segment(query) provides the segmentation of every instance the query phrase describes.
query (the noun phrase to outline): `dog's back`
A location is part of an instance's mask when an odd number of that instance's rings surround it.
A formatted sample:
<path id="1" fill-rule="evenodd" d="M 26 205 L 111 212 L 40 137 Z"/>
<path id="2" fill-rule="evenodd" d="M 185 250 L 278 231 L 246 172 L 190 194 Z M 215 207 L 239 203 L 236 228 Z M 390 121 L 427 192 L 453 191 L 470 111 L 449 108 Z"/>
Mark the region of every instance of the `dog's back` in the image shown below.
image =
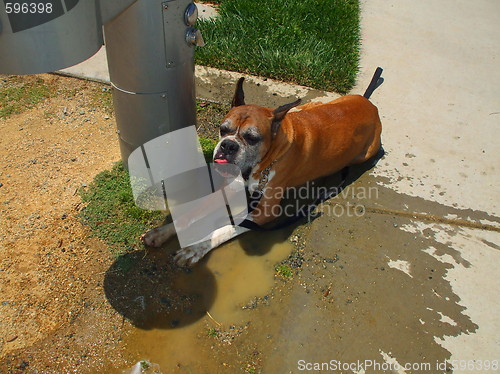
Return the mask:
<path id="1" fill-rule="evenodd" d="M 379 151 L 381 144 L 381 124 L 377 109 L 368 99 L 358 95 L 348 95 L 327 103 L 309 103 L 297 108 L 302 110 L 289 113 L 285 118 L 281 126 L 284 132 L 293 133 L 293 143 L 286 157 L 292 158 L 283 164 L 295 166 L 295 168 L 287 185 L 294 186 L 316 178 L 334 173 L 347 166 L 364 162 L 372 157 Z"/>

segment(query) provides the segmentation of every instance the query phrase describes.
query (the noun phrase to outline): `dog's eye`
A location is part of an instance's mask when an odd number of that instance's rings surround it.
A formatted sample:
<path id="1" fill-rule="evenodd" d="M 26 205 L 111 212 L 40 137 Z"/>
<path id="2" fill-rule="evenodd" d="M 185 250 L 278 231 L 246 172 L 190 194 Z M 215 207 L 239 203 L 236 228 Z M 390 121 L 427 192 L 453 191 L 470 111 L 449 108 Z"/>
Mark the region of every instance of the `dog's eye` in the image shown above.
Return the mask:
<path id="1" fill-rule="evenodd" d="M 231 129 L 229 127 L 222 125 L 219 130 L 220 131 L 220 135 L 223 136 L 230 133 L 231 131 Z"/>
<path id="2" fill-rule="evenodd" d="M 257 135 L 251 133 L 247 133 L 243 136 L 246 142 L 251 145 L 254 145 L 260 141 L 260 137 Z"/>

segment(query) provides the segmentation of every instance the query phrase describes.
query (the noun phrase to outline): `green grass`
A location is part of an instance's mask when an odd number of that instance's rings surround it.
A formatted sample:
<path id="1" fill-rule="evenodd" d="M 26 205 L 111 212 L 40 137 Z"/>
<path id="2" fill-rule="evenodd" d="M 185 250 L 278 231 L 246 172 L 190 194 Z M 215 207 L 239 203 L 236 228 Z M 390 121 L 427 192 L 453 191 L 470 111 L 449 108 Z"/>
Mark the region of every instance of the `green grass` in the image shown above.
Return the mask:
<path id="1" fill-rule="evenodd" d="M 8 78 L 10 85 L 7 87 L 0 89 L 0 118 L 9 116 L 20 113 L 28 109 L 34 108 L 38 104 L 47 98 L 55 95 L 51 87 L 46 84 L 43 79 L 37 79 L 33 81 L 29 81 L 16 77 Z"/>
<path id="2" fill-rule="evenodd" d="M 216 329 L 212 328 L 208 328 L 207 332 L 207 336 L 212 337 L 217 337 L 218 335 L 218 331 Z"/>
<path id="3" fill-rule="evenodd" d="M 207 162 L 211 162 L 214 150 L 217 143 L 215 140 L 207 138 L 201 137 L 199 137 L 200 142 L 205 159 Z"/>
<path id="4" fill-rule="evenodd" d="M 108 115 L 112 115 L 114 112 L 113 100 L 111 91 L 111 87 L 103 87 L 99 90 L 94 90 L 94 91 L 90 99 L 91 105 L 95 107 L 99 107 L 105 111 Z"/>
<path id="5" fill-rule="evenodd" d="M 276 275 L 282 278 L 288 279 L 293 277 L 293 272 L 292 268 L 288 265 L 284 264 L 280 264 L 275 267 Z"/>
<path id="6" fill-rule="evenodd" d="M 93 236 L 97 237 L 106 243 L 114 254 L 119 255 L 129 248 L 136 248 L 142 246 L 139 239 L 140 234 L 155 224 L 159 224 L 164 217 L 163 212 L 142 210 L 135 205 L 129 181 L 129 176 L 120 161 L 110 170 L 99 173 L 87 190 L 81 190 L 80 194 L 83 202 L 87 204 L 80 213 L 80 217 L 83 223 L 89 226 Z"/>
<path id="7" fill-rule="evenodd" d="M 222 0 L 219 10 L 219 17 L 211 20 L 201 20 L 198 25 L 204 36 L 206 46 L 196 49 L 196 63 L 209 66 L 269 77 L 312 87 L 346 93 L 353 87 L 358 69 L 360 36 L 359 15 L 359 0 L 290 0 L 286 1 L 272 0 Z"/>
<path id="8" fill-rule="evenodd" d="M 140 363 L 141 369 L 144 370 L 148 370 L 151 366 L 152 365 L 148 362 L 150 361 L 141 360 Z"/>

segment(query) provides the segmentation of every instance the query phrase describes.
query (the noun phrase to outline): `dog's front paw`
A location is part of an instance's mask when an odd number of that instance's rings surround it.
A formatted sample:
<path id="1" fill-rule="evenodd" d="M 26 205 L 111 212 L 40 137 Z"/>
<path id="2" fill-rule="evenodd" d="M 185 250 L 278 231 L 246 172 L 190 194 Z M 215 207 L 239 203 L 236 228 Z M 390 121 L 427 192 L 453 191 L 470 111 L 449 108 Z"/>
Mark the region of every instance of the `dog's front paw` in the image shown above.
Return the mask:
<path id="1" fill-rule="evenodd" d="M 148 231 L 142 235 L 141 234 L 140 240 L 146 245 L 152 247 L 160 247 L 169 239 L 175 234 L 175 231 L 172 224 L 166 224 L 168 225 L 161 226 Z"/>
<path id="2" fill-rule="evenodd" d="M 174 261 L 178 266 L 183 267 L 185 266 L 190 267 L 194 266 L 197 262 L 203 258 L 211 249 L 210 244 L 205 242 L 198 244 L 192 246 L 181 249 L 177 252 L 174 258 Z"/>
<path id="3" fill-rule="evenodd" d="M 147 246 L 153 247 L 157 247 L 161 246 L 162 242 L 159 240 L 158 235 L 158 228 L 154 228 L 144 233 L 140 236 L 140 240 Z"/>

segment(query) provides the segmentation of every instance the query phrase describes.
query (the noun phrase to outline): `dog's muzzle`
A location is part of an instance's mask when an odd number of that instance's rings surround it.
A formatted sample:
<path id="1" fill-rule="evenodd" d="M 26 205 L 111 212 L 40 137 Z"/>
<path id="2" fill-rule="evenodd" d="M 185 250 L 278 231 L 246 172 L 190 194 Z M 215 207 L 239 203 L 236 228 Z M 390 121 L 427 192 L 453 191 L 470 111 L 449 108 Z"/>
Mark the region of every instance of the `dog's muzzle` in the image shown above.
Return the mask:
<path id="1" fill-rule="evenodd" d="M 220 143 L 218 151 L 214 157 L 214 163 L 234 163 L 234 159 L 235 159 L 237 154 L 240 149 L 240 145 L 236 141 L 228 139 L 225 139 Z"/>

